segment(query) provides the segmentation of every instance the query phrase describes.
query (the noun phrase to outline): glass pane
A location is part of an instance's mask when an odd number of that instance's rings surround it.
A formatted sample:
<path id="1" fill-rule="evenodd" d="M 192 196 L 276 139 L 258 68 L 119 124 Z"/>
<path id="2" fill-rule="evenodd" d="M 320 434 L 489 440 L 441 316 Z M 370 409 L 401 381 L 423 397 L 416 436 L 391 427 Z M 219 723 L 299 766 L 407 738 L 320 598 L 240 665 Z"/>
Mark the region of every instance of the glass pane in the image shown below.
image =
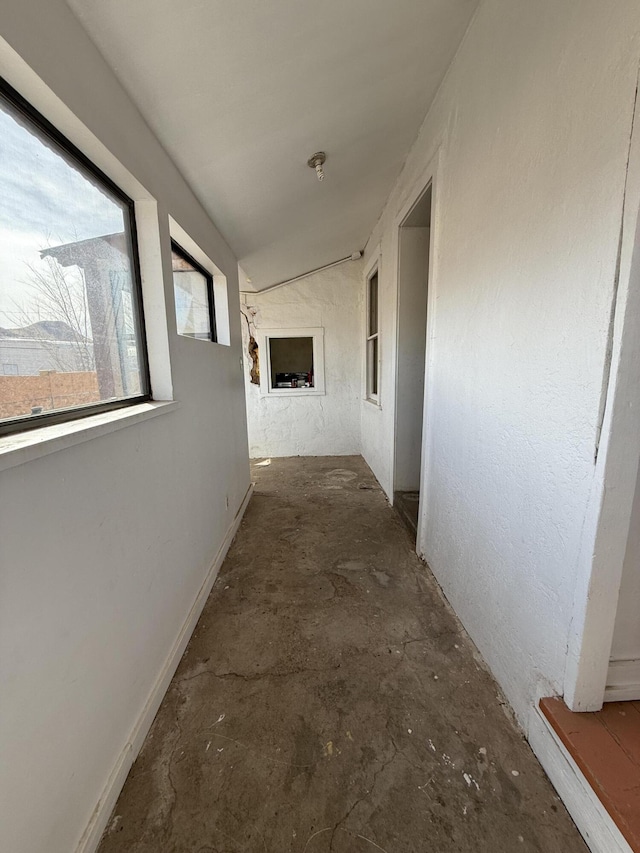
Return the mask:
<path id="1" fill-rule="evenodd" d="M 369 323 L 368 336 L 376 334 L 378 330 L 378 273 L 376 271 L 369 280 Z"/>
<path id="2" fill-rule="evenodd" d="M 209 303 L 209 282 L 207 277 L 189 261 L 174 250 L 172 254 L 174 293 L 178 334 L 199 339 L 208 340 L 212 339 Z"/>
<path id="3" fill-rule="evenodd" d="M 12 105 L 0 95 L 0 421 L 145 394 L 130 234 L 130 214 L 128 206 Z"/>
<path id="4" fill-rule="evenodd" d="M 367 341 L 367 396 L 374 396 L 378 394 L 378 338 L 376 337 Z"/>
<path id="5" fill-rule="evenodd" d="M 314 387 L 313 337 L 308 337 L 269 338 L 271 373 L 271 388 L 295 388 Z"/>

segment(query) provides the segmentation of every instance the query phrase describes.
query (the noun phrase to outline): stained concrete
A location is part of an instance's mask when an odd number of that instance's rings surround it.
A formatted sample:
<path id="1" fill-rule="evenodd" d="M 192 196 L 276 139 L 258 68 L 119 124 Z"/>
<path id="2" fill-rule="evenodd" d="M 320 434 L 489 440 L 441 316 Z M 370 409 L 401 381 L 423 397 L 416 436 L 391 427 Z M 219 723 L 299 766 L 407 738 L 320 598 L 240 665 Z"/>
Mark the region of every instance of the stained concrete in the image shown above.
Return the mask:
<path id="1" fill-rule="evenodd" d="M 587 853 L 585 845 L 511 718 L 498 689 L 463 630 L 442 599 L 432 577 L 413 552 L 410 534 L 386 501 L 366 464 L 358 457 L 279 459 L 253 469 L 257 489 L 187 650 L 114 811 L 100 847 L 101 853 L 169 853 L 176 850 L 203 853 L 371 853 L 538 852 Z"/>

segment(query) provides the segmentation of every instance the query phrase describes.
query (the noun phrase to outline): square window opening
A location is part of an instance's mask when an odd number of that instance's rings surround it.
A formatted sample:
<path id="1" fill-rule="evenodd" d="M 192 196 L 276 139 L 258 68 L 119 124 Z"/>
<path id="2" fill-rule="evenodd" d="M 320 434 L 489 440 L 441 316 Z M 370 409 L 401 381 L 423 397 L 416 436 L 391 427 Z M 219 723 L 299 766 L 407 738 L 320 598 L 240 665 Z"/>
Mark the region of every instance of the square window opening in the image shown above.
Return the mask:
<path id="1" fill-rule="evenodd" d="M 314 370 L 313 337 L 269 337 L 270 363 L 270 381 L 272 389 L 297 388 L 314 388 Z"/>
<path id="2" fill-rule="evenodd" d="M 320 327 L 296 329 L 258 329 L 258 336 L 261 367 L 260 374 L 260 391 L 262 395 L 273 396 L 316 396 L 325 394 L 324 357 L 324 329 Z"/>

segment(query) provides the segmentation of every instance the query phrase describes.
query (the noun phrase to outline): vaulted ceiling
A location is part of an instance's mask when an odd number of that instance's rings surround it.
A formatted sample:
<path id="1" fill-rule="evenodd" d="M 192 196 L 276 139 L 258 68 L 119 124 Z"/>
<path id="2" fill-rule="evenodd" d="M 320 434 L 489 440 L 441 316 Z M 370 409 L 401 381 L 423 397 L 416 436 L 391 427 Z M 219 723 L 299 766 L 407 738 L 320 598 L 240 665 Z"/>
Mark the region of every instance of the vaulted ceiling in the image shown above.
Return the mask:
<path id="1" fill-rule="evenodd" d="M 256 290 L 362 250 L 479 0 L 137 0 L 67 0 L 82 23 L 231 246 Z M 325 180 L 320 183 L 306 161 L 318 150 L 326 151 Z"/>

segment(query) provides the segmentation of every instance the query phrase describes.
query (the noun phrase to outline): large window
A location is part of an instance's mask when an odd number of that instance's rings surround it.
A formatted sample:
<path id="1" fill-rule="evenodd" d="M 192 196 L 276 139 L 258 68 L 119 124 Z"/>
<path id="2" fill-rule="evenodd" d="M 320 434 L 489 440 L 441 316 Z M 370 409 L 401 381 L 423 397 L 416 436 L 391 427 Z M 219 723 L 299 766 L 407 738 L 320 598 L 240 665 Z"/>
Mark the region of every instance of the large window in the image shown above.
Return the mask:
<path id="1" fill-rule="evenodd" d="M 376 268 L 367 280 L 367 328 L 366 351 L 366 398 L 377 403 L 379 399 L 379 322 L 378 299 L 378 271 Z"/>
<path id="2" fill-rule="evenodd" d="M 0 80 L 0 432 L 22 429 L 147 399 L 149 388 L 132 202 L 121 191 L 10 88 Z"/>
<path id="3" fill-rule="evenodd" d="M 172 263 L 177 329 L 178 334 L 202 340 L 217 341 L 214 304 L 213 276 L 201 266 L 173 240 L 172 245 Z"/>

